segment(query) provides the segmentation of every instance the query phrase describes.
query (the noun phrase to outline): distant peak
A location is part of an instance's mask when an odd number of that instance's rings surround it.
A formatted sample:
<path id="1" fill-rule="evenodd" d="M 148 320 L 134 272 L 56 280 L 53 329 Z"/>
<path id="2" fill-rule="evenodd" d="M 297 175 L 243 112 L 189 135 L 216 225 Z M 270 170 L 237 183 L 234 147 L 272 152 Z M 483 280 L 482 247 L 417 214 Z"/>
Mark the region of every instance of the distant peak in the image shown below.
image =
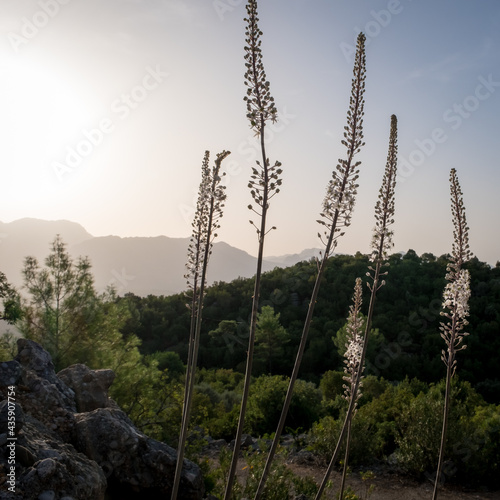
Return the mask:
<path id="1" fill-rule="evenodd" d="M 81 224 L 67 220 L 48 220 L 26 217 L 7 223 L 2 223 L 4 231 L 8 234 L 23 234 L 27 236 L 36 234 L 40 236 L 45 235 L 49 243 L 58 233 L 67 244 L 72 244 L 94 238 Z"/>

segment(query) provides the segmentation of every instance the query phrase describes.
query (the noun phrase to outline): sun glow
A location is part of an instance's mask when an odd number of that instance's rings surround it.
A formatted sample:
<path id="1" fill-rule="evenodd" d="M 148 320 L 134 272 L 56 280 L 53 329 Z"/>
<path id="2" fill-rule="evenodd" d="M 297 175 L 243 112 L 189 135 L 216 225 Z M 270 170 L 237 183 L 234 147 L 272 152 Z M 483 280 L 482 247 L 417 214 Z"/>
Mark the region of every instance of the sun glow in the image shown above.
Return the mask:
<path id="1" fill-rule="evenodd" d="M 2 218 L 8 215 L 9 208 L 16 204 L 18 210 L 20 204 L 27 215 L 35 216 L 41 205 L 55 203 L 52 197 L 60 188 L 57 178 L 54 174 L 52 164 L 64 151 L 73 138 L 90 119 L 83 102 L 67 82 L 57 74 L 44 69 L 41 65 L 17 58 L 6 59 L 0 72 L 0 132 L 2 139 L 0 150 L 0 159 L 3 175 L 3 197 Z"/>

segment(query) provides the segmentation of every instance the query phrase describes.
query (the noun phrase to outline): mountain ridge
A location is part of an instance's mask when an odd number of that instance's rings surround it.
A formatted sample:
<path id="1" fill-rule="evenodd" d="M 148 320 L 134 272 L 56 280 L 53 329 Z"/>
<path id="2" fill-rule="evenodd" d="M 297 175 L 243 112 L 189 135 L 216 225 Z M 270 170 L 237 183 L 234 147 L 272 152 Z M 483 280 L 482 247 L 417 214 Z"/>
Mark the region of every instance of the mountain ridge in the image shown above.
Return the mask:
<path id="1" fill-rule="evenodd" d="M 68 251 L 73 258 L 88 257 L 91 263 L 97 290 L 103 290 L 110 285 L 115 287 L 118 294 L 133 293 L 141 296 L 152 295 L 171 295 L 186 290 L 185 265 L 190 238 L 172 238 L 164 235 L 147 237 L 93 236 L 81 224 L 66 220 L 49 221 L 35 218 L 24 218 L 7 223 L 0 222 L 0 270 L 4 272 L 11 283 L 20 289 L 22 285 L 22 271 L 24 259 L 28 256 L 36 257 L 41 265 L 49 253 L 51 244 L 58 233 L 67 245 Z M 240 277 L 245 278 L 252 277 L 255 273 L 257 259 L 244 251 L 221 241 L 214 244 L 208 270 L 208 284 L 220 281 L 228 282 Z M 308 249 L 298 254 L 271 257 L 263 262 L 263 272 L 278 267 L 285 267 L 310 258 L 315 249 Z"/>

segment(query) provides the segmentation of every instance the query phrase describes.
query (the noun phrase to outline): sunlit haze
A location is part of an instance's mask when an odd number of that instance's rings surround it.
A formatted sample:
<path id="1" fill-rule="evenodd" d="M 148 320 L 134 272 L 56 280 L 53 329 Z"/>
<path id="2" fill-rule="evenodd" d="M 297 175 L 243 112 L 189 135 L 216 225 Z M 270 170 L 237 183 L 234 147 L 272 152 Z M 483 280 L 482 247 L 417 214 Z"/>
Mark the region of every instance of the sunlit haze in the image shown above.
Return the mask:
<path id="1" fill-rule="evenodd" d="M 257 153 L 257 139 L 249 128 L 243 99 L 245 2 L 237 0 L 3 0 L 0 9 L 0 156 L 2 187 L 0 220 L 7 223 L 25 216 L 50 220 L 65 219 L 80 223 L 93 235 L 189 237 L 204 150 L 210 150 L 212 158 L 225 148 L 233 153 L 222 163 L 226 171 L 227 201 L 219 239 L 255 255 L 257 248 L 256 230 L 248 223 L 251 199 L 247 184 Z M 397 114 L 399 125 L 399 174 L 396 197 L 395 251 L 431 252 L 438 255 L 451 251 L 452 229 L 449 195 L 449 169 L 457 168 L 470 228 L 471 251 L 480 259 L 494 265 L 500 258 L 499 134 L 500 110 L 500 3 L 494 0 L 473 2 L 464 0 L 260 0 L 259 9 L 264 65 L 281 119 L 268 129 L 267 152 L 271 162 L 283 162 L 283 190 L 270 202 L 269 223 L 278 227 L 266 239 L 266 255 L 297 253 L 306 248 L 319 247 L 317 221 L 326 187 L 338 159 L 345 155 L 341 142 L 348 107 L 356 36 L 361 29 L 366 35 L 365 147 L 360 151 L 360 185 L 352 223 L 336 250 L 342 253 L 369 253 L 374 208 L 385 165 L 391 114 Z"/>

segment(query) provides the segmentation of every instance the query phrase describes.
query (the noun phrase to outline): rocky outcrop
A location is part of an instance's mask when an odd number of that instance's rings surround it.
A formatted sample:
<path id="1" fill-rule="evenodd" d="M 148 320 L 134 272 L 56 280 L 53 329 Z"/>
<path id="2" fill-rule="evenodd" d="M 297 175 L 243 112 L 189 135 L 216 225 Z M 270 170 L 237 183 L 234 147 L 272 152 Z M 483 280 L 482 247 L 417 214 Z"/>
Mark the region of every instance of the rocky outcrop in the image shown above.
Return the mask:
<path id="1" fill-rule="evenodd" d="M 155 440 L 148 438 L 135 430 L 131 422 L 121 410 L 113 408 L 101 408 L 88 413 L 83 413 L 76 416 L 77 424 L 77 447 L 101 466 L 110 482 L 121 490 L 126 486 L 127 498 L 133 498 L 133 491 L 143 498 L 166 498 L 165 492 L 171 491 L 172 482 L 176 459 L 174 450 Z M 185 462 L 179 498 L 188 500 L 199 498 L 201 486 L 199 468 L 191 462 Z"/>
<path id="2" fill-rule="evenodd" d="M 81 364 L 69 367 L 56 374 L 49 354 L 34 342 L 20 338 L 18 342 L 18 355 L 14 360 L 0 363 L 0 500 L 94 500 L 132 498 L 169 498 L 175 470 L 176 451 L 167 445 L 149 438 L 137 430 L 127 416 L 107 395 L 114 376 L 111 370 L 92 370 Z M 195 464 L 185 459 L 179 498 L 197 500 L 203 498 L 203 483 L 200 470 Z"/>
<path id="3" fill-rule="evenodd" d="M 73 389 L 76 406 L 78 412 L 88 412 L 100 408 L 108 407 L 110 403 L 108 396 L 108 391 L 115 377 L 113 370 L 91 370 L 86 365 L 80 364 L 76 364 L 60 371 L 57 375 L 67 386 Z"/>

